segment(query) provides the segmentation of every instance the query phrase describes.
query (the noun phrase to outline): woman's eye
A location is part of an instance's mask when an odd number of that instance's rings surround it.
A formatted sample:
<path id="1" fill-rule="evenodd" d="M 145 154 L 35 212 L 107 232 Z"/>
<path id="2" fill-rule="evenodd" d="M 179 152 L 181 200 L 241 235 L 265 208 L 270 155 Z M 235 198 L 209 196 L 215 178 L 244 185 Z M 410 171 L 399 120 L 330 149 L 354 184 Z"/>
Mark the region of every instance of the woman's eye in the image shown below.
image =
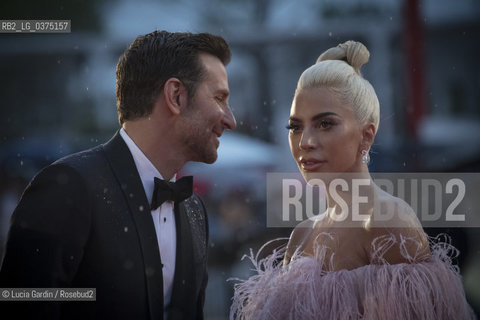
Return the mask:
<path id="1" fill-rule="evenodd" d="M 328 120 L 322 120 L 319 124 L 319 126 L 323 129 L 327 129 L 331 127 L 331 126 L 335 124 L 332 121 Z"/>
<path id="2" fill-rule="evenodd" d="M 292 132 L 296 132 L 300 130 L 300 126 L 298 125 L 292 124 L 290 124 L 286 126 L 286 129 Z"/>

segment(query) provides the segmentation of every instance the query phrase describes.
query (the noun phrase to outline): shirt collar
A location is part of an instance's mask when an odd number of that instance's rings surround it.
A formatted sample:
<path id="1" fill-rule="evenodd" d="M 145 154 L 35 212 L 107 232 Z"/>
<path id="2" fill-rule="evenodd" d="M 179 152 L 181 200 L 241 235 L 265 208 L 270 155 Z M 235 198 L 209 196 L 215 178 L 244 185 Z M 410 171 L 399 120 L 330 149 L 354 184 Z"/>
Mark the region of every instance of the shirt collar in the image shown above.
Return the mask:
<path id="1" fill-rule="evenodd" d="M 154 177 L 164 179 L 160 173 L 135 143 L 129 136 L 125 130 L 122 127 L 120 130 L 120 134 L 123 139 L 127 145 L 133 157 L 136 167 L 141 179 L 147 198 L 149 203 L 151 203 L 154 186 Z M 174 175 L 170 181 L 175 181 L 177 175 Z"/>

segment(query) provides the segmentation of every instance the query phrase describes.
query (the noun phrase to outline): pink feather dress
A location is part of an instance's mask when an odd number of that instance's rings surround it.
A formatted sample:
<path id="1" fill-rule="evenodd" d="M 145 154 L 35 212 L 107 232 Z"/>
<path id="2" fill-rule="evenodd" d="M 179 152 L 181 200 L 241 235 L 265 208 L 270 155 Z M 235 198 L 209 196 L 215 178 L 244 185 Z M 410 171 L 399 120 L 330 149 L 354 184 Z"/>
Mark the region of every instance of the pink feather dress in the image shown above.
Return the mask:
<path id="1" fill-rule="evenodd" d="M 406 248 L 416 239 L 391 236 L 376 237 L 372 243 L 372 259 L 379 262 L 348 270 L 328 271 L 330 262 L 327 247 L 317 246 L 314 256 L 295 254 L 289 264 L 284 265 L 280 262 L 285 253 L 285 247 L 278 249 L 265 258 L 260 259 L 251 252 L 247 257 L 252 262 L 255 274 L 246 280 L 234 279 L 238 281 L 234 287 L 235 291 L 230 312 L 230 319 L 297 319 L 301 320 L 338 319 L 423 319 L 427 320 L 450 319 L 475 319 L 475 315 L 466 300 L 458 268 L 452 264 L 452 260 L 458 253 L 446 237 L 430 239 L 430 253 L 427 258 L 420 254 L 412 256 Z M 398 245 L 401 253 L 408 263 L 390 264 L 383 259 L 383 254 L 394 244 Z"/>

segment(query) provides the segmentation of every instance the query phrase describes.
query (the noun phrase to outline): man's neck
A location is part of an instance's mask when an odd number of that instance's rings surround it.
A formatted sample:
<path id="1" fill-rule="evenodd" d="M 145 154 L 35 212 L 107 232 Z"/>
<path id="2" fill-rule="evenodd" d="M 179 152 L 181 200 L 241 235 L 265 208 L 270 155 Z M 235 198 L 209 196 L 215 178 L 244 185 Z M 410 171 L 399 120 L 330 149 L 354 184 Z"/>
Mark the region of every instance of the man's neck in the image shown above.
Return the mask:
<path id="1" fill-rule="evenodd" d="M 170 136 L 168 130 L 162 128 L 168 128 L 164 126 L 152 128 L 152 123 L 149 123 L 150 120 L 143 119 L 141 120 L 131 121 L 124 123 L 122 127 L 133 141 L 160 173 L 164 179 L 169 180 L 182 168 L 186 161 L 181 155 L 181 148 L 177 145 L 176 147 L 174 138 Z"/>

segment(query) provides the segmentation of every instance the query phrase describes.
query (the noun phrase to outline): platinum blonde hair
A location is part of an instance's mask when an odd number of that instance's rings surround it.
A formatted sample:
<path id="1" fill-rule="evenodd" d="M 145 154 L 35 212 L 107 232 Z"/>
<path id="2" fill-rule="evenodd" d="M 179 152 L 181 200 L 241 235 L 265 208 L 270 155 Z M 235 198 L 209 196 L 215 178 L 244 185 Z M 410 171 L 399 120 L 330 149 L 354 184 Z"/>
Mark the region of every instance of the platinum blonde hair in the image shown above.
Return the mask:
<path id="1" fill-rule="evenodd" d="M 360 69 L 364 64 L 368 62 L 370 54 L 368 50 L 362 43 L 353 41 L 347 41 L 322 53 L 315 64 L 310 67 L 303 72 L 297 84 L 296 94 L 303 89 L 323 87 L 327 88 L 335 92 L 342 101 L 351 107 L 358 121 L 362 124 L 366 124 L 373 123 L 377 132 L 379 121 L 379 102 L 373 86 L 361 75 Z"/>

